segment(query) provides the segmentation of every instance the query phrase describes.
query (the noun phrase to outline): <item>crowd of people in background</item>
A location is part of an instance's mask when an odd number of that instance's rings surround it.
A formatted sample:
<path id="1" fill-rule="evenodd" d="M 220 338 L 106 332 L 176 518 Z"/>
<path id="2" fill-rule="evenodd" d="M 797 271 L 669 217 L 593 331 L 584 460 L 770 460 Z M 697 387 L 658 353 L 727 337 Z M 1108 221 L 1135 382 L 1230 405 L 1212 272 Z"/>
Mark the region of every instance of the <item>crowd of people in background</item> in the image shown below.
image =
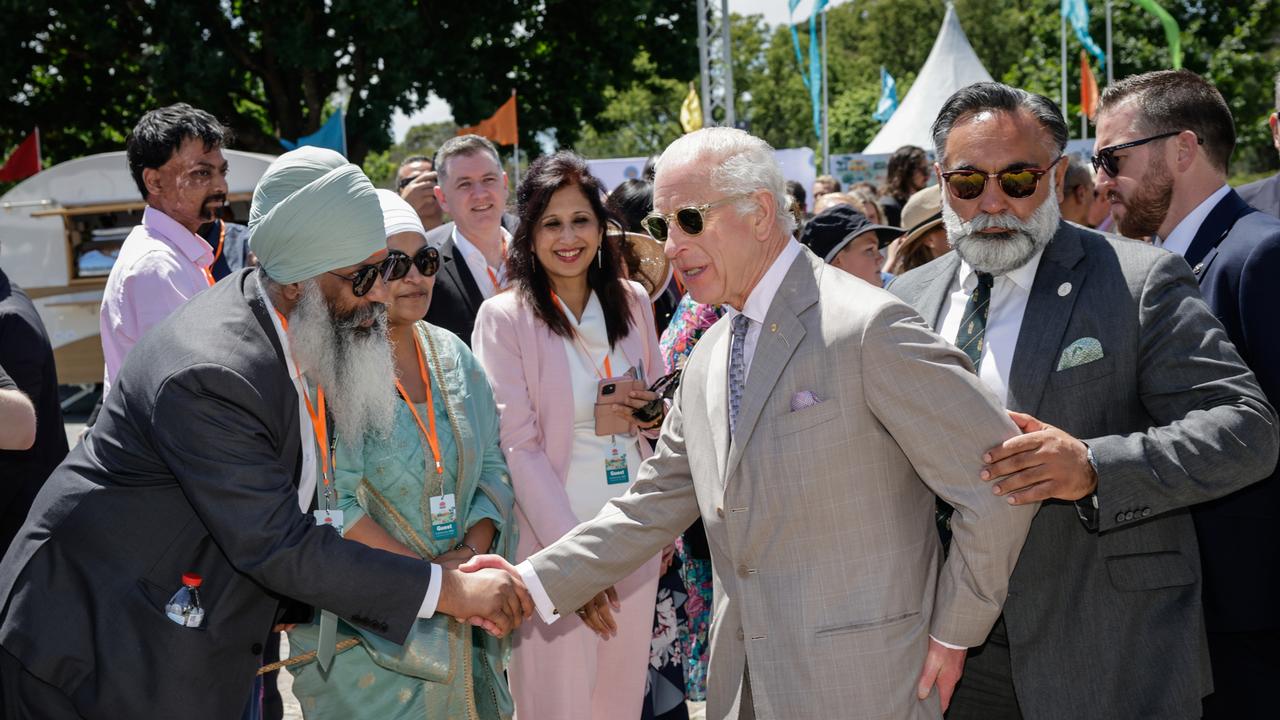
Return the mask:
<path id="1" fill-rule="evenodd" d="M 952 95 L 933 124 L 934 152 L 907 145 L 890 156 L 883 186 L 820 175 L 809 189 L 783 178 L 768 144 L 741 131 L 714 127 L 686 135 L 652 158 L 642 176 L 607 189 L 569 149 L 537 157 L 514 189 L 492 141 L 465 134 L 403 161 L 386 189 L 334 152 L 305 146 L 281 156 L 260 180 L 244 225 L 226 216 L 229 129 L 205 111 L 180 103 L 146 113 L 128 135 L 127 161 L 146 208 L 111 269 L 100 310 L 105 384 L 88 429 L 68 451 L 49 340 L 31 300 L 0 271 L 0 543 L 0 707 L 5 717 L 281 717 L 275 672 L 288 671 L 305 718 L 688 718 L 688 702 L 706 703 L 708 717 L 1249 718 L 1272 716 L 1280 589 L 1280 479 L 1276 474 L 1280 346 L 1272 311 L 1280 302 L 1280 174 L 1235 191 L 1227 183 L 1235 121 L 1217 89 L 1187 70 L 1125 77 L 1102 94 L 1093 156 L 1064 155 L 1068 125 L 1050 99 L 999 83 L 977 83 Z M 180 578 L 203 599 L 201 622 L 186 628 L 165 614 Z M 1270 124 L 1280 152 L 1280 74 Z"/>

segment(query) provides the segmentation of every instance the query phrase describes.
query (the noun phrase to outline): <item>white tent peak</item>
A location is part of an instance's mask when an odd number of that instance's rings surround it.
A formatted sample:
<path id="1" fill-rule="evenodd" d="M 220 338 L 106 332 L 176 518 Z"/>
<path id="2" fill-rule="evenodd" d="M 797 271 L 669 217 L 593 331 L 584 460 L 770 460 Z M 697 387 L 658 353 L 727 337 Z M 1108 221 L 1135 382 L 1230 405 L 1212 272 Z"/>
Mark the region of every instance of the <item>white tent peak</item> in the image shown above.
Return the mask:
<path id="1" fill-rule="evenodd" d="M 930 128 L 946 100 L 958 90 L 973 83 L 991 81 L 991 77 L 974 51 L 963 30 L 952 3 L 948 1 L 943 23 L 931 51 L 911 88 L 896 111 L 863 152 L 870 154 L 888 154 L 905 145 L 917 145 L 930 152 L 933 148 Z"/>

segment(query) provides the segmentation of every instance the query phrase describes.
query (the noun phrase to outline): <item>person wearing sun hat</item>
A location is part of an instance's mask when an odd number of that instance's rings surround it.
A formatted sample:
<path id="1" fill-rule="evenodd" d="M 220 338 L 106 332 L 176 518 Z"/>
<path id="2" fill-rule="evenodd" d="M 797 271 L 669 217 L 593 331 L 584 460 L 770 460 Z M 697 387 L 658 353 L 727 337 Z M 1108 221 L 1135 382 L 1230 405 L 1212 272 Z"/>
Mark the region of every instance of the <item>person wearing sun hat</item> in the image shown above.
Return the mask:
<path id="1" fill-rule="evenodd" d="M 880 250 L 902 234 L 902 229 L 872 223 L 865 215 L 848 205 L 836 205 L 814 216 L 803 228 L 799 241 L 826 262 L 877 287 L 881 287 L 885 282 L 879 269 L 883 260 Z"/>
<path id="2" fill-rule="evenodd" d="M 902 211 L 903 236 L 890 247 L 885 265 L 886 271 L 894 275 L 902 274 L 947 253 L 950 249 L 942 219 L 940 186 L 932 185 L 913 194 L 908 200 Z"/>

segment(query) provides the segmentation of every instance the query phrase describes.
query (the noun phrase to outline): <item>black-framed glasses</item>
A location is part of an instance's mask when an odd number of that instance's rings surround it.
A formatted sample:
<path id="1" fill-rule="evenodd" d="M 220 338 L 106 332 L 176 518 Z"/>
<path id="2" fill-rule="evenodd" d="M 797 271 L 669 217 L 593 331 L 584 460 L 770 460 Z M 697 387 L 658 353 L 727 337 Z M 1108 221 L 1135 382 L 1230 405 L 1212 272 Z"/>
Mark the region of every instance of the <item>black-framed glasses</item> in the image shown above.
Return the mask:
<path id="1" fill-rule="evenodd" d="M 392 269 L 392 257 L 389 253 L 387 258 L 376 264 L 363 265 L 350 275 L 345 275 L 332 271 L 327 273 L 351 282 L 354 297 L 362 297 L 372 289 L 379 276 L 383 277 L 384 282 L 392 279 L 388 276 Z"/>
<path id="2" fill-rule="evenodd" d="M 1175 130 L 1141 139 L 1105 147 L 1101 149 L 1091 157 L 1091 164 L 1096 172 L 1101 171 L 1113 178 L 1117 177 L 1119 173 L 1119 158 L 1115 157 L 1115 153 L 1119 151 L 1140 146 L 1158 140 L 1178 135 L 1184 130 Z M 1198 144 L 1203 144 L 1204 140 L 1197 135 Z"/>
<path id="3" fill-rule="evenodd" d="M 387 258 L 384 262 L 389 266 L 384 278 L 388 282 L 402 279 L 406 276 L 411 266 L 416 266 L 420 274 L 425 277 L 432 277 L 438 272 L 440 264 L 439 253 L 435 247 L 424 245 L 411 257 L 405 253 L 397 250 L 390 250 Z"/>
<path id="4" fill-rule="evenodd" d="M 703 232 L 706 226 L 706 213 L 711 209 L 720 205 L 750 196 L 749 192 L 726 197 L 706 204 L 682 207 L 669 214 L 651 213 L 642 220 L 642 226 L 651 237 L 661 242 L 667 239 L 669 232 L 669 224 L 673 221 L 677 224 L 681 231 L 690 236 L 696 236 Z"/>
<path id="5" fill-rule="evenodd" d="M 1065 157 L 1061 154 L 1045 168 L 1024 168 L 991 173 L 970 169 L 963 169 L 941 172 L 943 180 L 955 198 L 966 200 L 972 200 L 982 196 L 989 178 L 996 178 L 1000 187 L 1005 194 L 1012 198 L 1020 199 L 1029 197 L 1036 191 L 1040 179 Z"/>

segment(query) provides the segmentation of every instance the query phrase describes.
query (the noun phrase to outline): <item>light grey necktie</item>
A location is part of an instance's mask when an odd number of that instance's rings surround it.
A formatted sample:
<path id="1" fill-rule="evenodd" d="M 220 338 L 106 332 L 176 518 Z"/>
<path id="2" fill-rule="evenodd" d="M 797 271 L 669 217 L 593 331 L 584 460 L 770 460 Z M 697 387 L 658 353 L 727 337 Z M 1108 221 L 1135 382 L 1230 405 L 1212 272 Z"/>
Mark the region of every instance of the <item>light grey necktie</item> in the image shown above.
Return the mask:
<path id="1" fill-rule="evenodd" d="M 737 419 L 740 409 L 746 373 L 744 352 L 745 340 L 750 321 L 746 314 L 737 314 L 732 321 L 732 336 L 729 360 L 729 414 L 730 436 L 735 432 Z"/>

